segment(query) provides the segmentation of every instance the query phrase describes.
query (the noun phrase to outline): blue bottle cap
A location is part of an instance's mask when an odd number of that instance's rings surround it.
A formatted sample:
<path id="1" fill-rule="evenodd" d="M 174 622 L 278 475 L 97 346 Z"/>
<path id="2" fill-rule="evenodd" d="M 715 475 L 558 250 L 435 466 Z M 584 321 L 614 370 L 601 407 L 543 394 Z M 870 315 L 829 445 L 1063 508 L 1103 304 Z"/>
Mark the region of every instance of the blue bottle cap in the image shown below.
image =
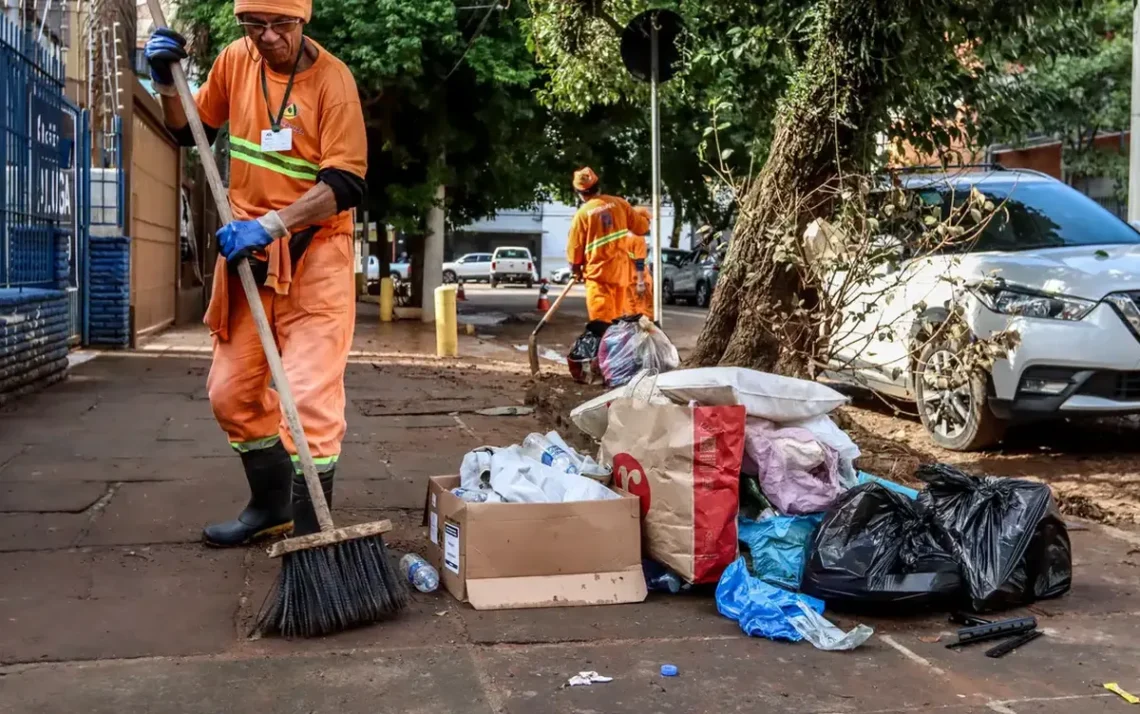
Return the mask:
<path id="1" fill-rule="evenodd" d="M 661 672 L 662 676 L 669 677 L 673 677 L 678 676 L 679 671 L 675 665 L 669 664 L 665 664 L 661 666 Z"/>

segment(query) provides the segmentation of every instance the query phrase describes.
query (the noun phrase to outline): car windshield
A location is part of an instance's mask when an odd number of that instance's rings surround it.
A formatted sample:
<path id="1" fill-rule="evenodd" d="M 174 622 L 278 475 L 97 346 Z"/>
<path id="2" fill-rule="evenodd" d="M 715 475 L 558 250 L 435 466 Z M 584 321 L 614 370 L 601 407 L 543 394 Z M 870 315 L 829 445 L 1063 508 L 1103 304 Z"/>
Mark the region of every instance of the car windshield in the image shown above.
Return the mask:
<path id="1" fill-rule="evenodd" d="M 523 249 L 503 249 L 496 253 L 498 259 L 529 259 L 529 255 L 527 251 Z"/>
<path id="2" fill-rule="evenodd" d="M 1140 233 L 1088 197 L 1058 182 L 1033 181 L 1022 183 L 981 182 L 977 187 L 985 197 L 994 203 L 997 209 L 977 240 L 968 246 L 959 246 L 968 252 L 1013 251 L 1092 245 L 1140 244 Z M 952 188 L 945 186 L 917 189 L 923 201 L 929 205 L 941 205 L 944 217 L 950 215 L 951 203 L 958 208 L 969 199 L 970 184 L 959 184 Z"/>

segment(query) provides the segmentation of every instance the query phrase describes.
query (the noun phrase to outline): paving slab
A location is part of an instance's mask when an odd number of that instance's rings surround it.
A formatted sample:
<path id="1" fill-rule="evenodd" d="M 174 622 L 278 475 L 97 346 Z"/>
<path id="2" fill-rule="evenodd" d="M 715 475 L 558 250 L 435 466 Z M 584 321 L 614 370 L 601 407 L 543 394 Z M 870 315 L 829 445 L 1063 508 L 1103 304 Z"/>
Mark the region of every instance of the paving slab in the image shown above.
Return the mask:
<path id="1" fill-rule="evenodd" d="M 354 443 L 346 443 L 343 447 L 342 453 L 338 461 L 337 472 L 337 483 L 350 479 L 361 479 L 366 480 L 390 478 L 393 476 L 380 449 L 374 445 L 370 445 Z"/>
<path id="2" fill-rule="evenodd" d="M 805 643 L 791 644 L 741 637 L 725 639 L 655 640 L 629 645 L 614 644 L 497 648 L 476 651 L 475 657 L 510 714 L 543 714 L 553 711 L 624 713 L 647 712 L 708 712 L 833 713 L 887 711 L 914 711 L 983 705 L 972 690 L 951 686 L 935 687 L 921 671 L 910 670 L 908 660 L 884 645 L 872 644 L 851 653 L 822 656 Z M 586 687 L 562 688 L 569 677 L 580 671 L 597 671 L 615 681 Z M 667 679 L 660 674 L 661 664 L 676 664 L 681 676 Z"/>
<path id="3" fill-rule="evenodd" d="M 609 606 L 497 611 L 477 611 L 465 604 L 461 611 L 470 640 L 478 644 L 517 644 L 589 641 L 634 640 L 646 638 L 709 637 L 739 637 L 741 632 L 737 624 L 717 614 L 714 600 L 707 596 L 651 594 L 645 603 Z"/>
<path id="4" fill-rule="evenodd" d="M 478 448 L 481 444 L 468 440 L 465 444 L 452 441 L 438 445 L 436 451 L 395 451 L 389 455 L 388 465 L 393 474 L 402 478 L 415 478 L 424 479 L 440 475 L 458 475 L 463 456 L 471 449 Z"/>
<path id="5" fill-rule="evenodd" d="M 52 591 L 53 578 L 42 580 L 38 597 L 20 600 L 16 607 L 6 608 L 5 635 L 0 641 L 0 663 L 189 655 L 219 653 L 232 648 L 236 639 L 235 620 L 243 587 L 243 553 L 233 551 L 217 552 L 194 548 L 141 550 L 121 549 L 91 554 L 73 565 L 91 581 L 89 593 L 81 598 L 66 598 Z"/>
<path id="6" fill-rule="evenodd" d="M 107 491 L 107 484 L 99 482 L 79 482 L 75 483 L 57 482 L 6 482 L 0 475 L 0 512 L 50 513 L 54 512 L 81 513 L 96 503 Z"/>
<path id="7" fill-rule="evenodd" d="M 201 540 L 201 529 L 209 523 L 234 517 L 243 509 L 248 500 L 248 487 L 244 478 L 217 476 L 191 480 L 121 484 L 80 542 L 80 546 L 94 546 L 159 543 L 191 543 Z"/>
<path id="8" fill-rule="evenodd" d="M 393 476 L 385 479 L 358 479 L 338 480 L 333 501 L 339 506 L 363 509 L 415 509 L 423 507 L 427 488 L 427 477 L 399 477 Z"/>
<path id="9" fill-rule="evenodd" d="M 68 548 L 74 543 L 90 522 L 90 518 L 85 514 L 76 514 L 0 513 L 0 552 L 28 550 L 51 550 Z"/>
<path id="10" fill-rule="evenodd" d="M 232 453 L 215 457 L 197 457 L 174 459 L 158 455 L 140 458 L 60 458 L 45 446 L 35 446 L 10 461 L 0 474 L 0 481 L 9 482 L 31 481 L 37 483 L 90 481 L 113 482 L 168 481 L 196 477 L 205 474 L 233 473 L 236 478 L 241 478 L 240 462 Z"/>
<path id="11" fill-rule="evenodd" d="M 193 442 L 197 441 L 212 442 L 220 440 L 225 441 L 225 436 L 217 422 L 208 409 L 204 409 L 199 406 L 194 408 L 195 416 L 184 415 L 174 416 L 167 413 L 165 421 L 156 438 L 157 442 L 180 442 L 184 441 Z"/>
<path id="12" fill-rule="evenodd" d="M 2 474 L 5 465 L 10 461 L 23 452 L 26 447 L 26 443 L 19 441 L 6 442 L 0 441 L 0 474 Z M 2 431 L 4 425 L 0 424 L 0 431 Z"/>
<path id="13" fill-rule="evenodd" d="M 361 714 L 451 712 L 489 714 L 493 711 L 480 689 L 479 678 L 469 655 L 463 651 L 430 650 L 410 656 L 365 654 L 230 660 L 202 659 L 177 662 L 168 660 L 40 666 L 6 675 L 0 693 L 0 712 L 31 714 L 121 714 L 125 712 L 147 712 L 153 714 L 218 714 L 222 712 L 271 712 L 278 714 Z"/>
<path id="14" fill-rule="evenodd" d="M 448 429 L 456 427 L 455 417 L 447 415 L 424 415 L 367 417 L 360 414 L 358 409 L 350 409 L 348 413 L 349 431 L 358 430 L 374 430 L 381 432 L 401 431 L 408 429 Z"/>
<path id="15" fill-rule="evenodd" d="M 548 430 L 540 428 L 537 420 L 533 415 L 514 417 L 490 417 L 470 414 L 466 414 L 461 417 L 464 424 L 477 435 L 479 442 L 495 446 L 509 446 L 515 444 L 521 444 L 528 434 L 538 431 L 544 433 Z"/>
<path id="16" fill-rule="evenodd" d="M 77 599 L 90 596 L 92 582 L 91 555 L 77 549 L 41 552 L 0 553 L 0 572 L 6 574 L 0 580 L 0 622 L 4 622 L 21 608 L 23 602 L 33 602 L 49 598 Z"/>

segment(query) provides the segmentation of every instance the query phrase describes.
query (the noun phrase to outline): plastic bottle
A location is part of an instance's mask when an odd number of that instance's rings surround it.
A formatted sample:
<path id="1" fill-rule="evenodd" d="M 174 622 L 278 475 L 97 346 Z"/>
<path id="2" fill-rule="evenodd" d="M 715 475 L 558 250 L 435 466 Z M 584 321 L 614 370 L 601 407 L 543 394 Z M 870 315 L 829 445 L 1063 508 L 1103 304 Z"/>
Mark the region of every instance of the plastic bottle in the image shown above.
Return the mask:
<path id="1" fill-rule="evenodd" d="M 488 495 L 486 491 L 461 488 L 456 488 L 452 490 L 453 495 L 468 503 L 483 503 L 487 501 Z"/>
<path id="2" fill-rule="evenodd" d="M 687 588 L 687 584 L 677 575 L 663 566 L 651 560 L 643 560 L 643 573 L 645 577 L 648 591 L 676 594 Z"/>
<path id="3" fill-rule="evenodd" d="M 524 454 L 560 471 L 572 474 L 579 475 L 579 466 L 571 455 L 542 435 L 537 433 L 532 433 L 526 437 L 522 445 Z"/>
<path id="4" fill-rule="evenodd" d="M 419 555 L 412 553 L 404 555 L 400 562 L 400 569 L 409 583 L 413 585 L 420 592 L 427 593 L 435 591 L 439 584 L 439 576 L 437 571 Z"/>

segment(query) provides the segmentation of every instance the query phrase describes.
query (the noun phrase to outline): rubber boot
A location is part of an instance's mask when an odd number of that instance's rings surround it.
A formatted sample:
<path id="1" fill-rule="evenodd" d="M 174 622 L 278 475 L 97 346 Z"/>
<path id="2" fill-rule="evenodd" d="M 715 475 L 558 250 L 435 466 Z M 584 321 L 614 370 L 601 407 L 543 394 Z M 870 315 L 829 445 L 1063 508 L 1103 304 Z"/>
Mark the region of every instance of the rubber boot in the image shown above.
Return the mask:
<path id="1" fill-rule="evenodd" d="M 248 452 L 241 455 L 251 495 L 247 506 L 235 520 L 207 526 L 203 532 L 204 543 L 214 547 L 233 547 L 245 545 L 262 539 L 288 534 L 293 527 L 290 480 L 294 470 L 291 459 L 284 446 L 279 443 L 272 447 Z"/>
<path id="2" fill-rule="evenodd" d="M 309 492 L 303 474 L 293 472 L 293 485 L 294 529 L 293 536 L 297 537 L 314 534 L 321 530 L 315 514 Z M 319 475 L 325 499 L 331 511 L 335 471 L 335 467 Z"/>

